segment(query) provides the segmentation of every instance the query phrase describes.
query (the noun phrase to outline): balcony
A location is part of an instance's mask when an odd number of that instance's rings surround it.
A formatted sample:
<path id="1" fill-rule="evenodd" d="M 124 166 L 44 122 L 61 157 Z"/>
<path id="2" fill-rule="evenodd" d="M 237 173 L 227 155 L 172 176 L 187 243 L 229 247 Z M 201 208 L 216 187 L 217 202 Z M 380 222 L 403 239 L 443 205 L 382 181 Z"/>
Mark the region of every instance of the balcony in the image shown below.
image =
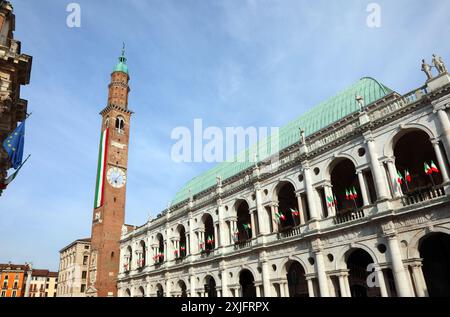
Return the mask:
<path id="1" fill-rule="evenodd" d="M 244 240 L 236 242 L 234 246 L 234 250 L 240 250 L 248 248 L 249 248 L 253 245 L 252 241 L 254 240 Z"/>
<path id="2" fill-rule="evenodd" d="M 365 213 L 364 209 L 360 208 L 360 209 L 350 211 L 346 211 L 339 214 L 335 217 L 335 224 L 341 224 L 350 222 L 358 220 L 363 218 L 366 216 Z"/>
<path id="3" fill-rule="evenodd" d="M 443 185 L 440 186 L 436 186 L 419 189 L 406 194 L 402 197 L 402 202 L 404 206 L 409 206 L 433 200 L 442 197 L 446 195 Z"/>
<path id="4" fill-rule="evenodd" d="M 292 237 L 299 236 L 302 232 L 301 227 L 297 226 L 298 227 L 292 227 L 286 228 L 281 231 L 277 233 L 277 236 L 278 240 L 284 239 Z"/>

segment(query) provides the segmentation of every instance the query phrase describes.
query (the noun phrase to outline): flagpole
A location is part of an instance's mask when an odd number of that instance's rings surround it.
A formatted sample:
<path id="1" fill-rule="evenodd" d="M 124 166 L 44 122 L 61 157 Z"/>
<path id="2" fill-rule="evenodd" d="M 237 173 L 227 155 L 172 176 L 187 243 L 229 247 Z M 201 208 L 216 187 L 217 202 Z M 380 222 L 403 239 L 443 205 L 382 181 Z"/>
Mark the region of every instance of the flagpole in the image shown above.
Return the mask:
<path id="1" fill-rule="evenodd" d="M 428 174 L 428 175 L 430 178 L 432 182 L 433 187 L 436 187 L 434 180 L 431 174 Z"/>

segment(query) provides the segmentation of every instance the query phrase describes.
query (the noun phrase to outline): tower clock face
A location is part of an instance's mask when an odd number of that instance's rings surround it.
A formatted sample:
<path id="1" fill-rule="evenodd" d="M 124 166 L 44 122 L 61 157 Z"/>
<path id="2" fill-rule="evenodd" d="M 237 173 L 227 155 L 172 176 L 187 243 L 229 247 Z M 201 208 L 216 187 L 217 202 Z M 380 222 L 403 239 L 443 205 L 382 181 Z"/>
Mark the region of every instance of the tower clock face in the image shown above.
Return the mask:
<path id="1" fill-rule="evenodd" d="M 124 170 L 120 168 L 116 167 L 112 167 L 108 170 L 107 174 L 107 178 L 108 182 L 112 187 L 117 188 L 122 188 L 126 183 L 126 174 Z"/>

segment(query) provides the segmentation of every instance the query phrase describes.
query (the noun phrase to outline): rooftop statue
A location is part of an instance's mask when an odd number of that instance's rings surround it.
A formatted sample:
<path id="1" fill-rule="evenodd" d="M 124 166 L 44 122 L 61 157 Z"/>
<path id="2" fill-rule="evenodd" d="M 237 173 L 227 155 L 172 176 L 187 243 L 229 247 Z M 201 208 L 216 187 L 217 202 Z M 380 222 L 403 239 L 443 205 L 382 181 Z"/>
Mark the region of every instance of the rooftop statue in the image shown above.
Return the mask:
<path id="1" fill-rule="evenodd" d="M 447 72 L 447 70 L 444 62 L 443 61 L 442 57 L 438 57 L 434 54 L 433 53 L 433 58 L 432 62 L 437 70 L 438 70 L 439 74 L 442 74 Z"/>
<path id="2" fill-rule="evenodd" d="M 425 59 L 423 59 L 422 62 L 422 70 L 427 76 L 428 80 L 431 80 L 433 77 L 431 70 L 431 66 L 430 65 L 426 63 Z"/>

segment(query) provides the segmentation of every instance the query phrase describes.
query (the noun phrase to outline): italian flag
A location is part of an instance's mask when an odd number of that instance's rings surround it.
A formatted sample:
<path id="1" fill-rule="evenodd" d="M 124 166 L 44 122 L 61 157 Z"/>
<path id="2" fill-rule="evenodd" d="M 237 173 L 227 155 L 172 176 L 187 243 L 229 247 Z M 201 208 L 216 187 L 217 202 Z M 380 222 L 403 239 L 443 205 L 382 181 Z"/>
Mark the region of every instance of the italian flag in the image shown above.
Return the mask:
<path id="1" fill-rule="evenodd" d="M 98 162 L 97 179 L 96 183 L 95 200 L 94 208 L 96 209 L 101 207 L 104 203 L 104 190 L 106 174 L 107 147 L 109 135 L 109 127 L 102 132 L 100 141 L 100 145 Z"/>
<path id="2" fill-rule="evenodd" d="M 412 180 L 411 177 L 409 170 L 406 170 L 405 173 L 405 178 L 408 183 L 411 183 Z"/>
<path id="3" fill-rule="evenodd" d="M 347 188 L 346 193 L 346 199 L 349 200 L 356 200 L 358 197 L 358 195 L 355 187 L 354 187 L 349 190 Z"/>
<path id="4" fill-rule="evenodd" d="M 251 229 L 251 224 L 243 224 L 243 226 L 244 230 L 248 230 Z"/>
<path id="5" fill-rule="evenodd" d="M 292 216 L 299 216 L 300 214 L 300 212 L 299 211 L 294 209 L 290 209 L 292 214 Z"/>
<path id="6" fill-rule="evenodd" d="M 285 218 L 284 214 L 278 212 L 277 211 L 275 215 L 279 223 L 281 219 L 282 220 L 284 221 L 286 220 L 286 216 Z"/>
<path id="7" fill-rule="evenodd" d="M 435 161 L 431 161 L 431 169 L 433 173 L 440 173 L 439 169 L 437 167 L 434 162 Z"/>
<path id="8" fill-rule="evenodd" d="M 401 186 L 403 183 L 403 177 L 400 172 L 397 172 L 397 181 Z"/>
<path id="9" fill-rule="evenodd" d="M 210 235 L 207 240 L 207 244 L 208 244 L 212 245 L 214 242 L 214 240 Z"/>
<path id="10" fill-rule="evenodd" d="M 432 168 L 428 165 L 429 164 L 425 162 L 424 165 L 424 170 L 426 174 L 431 175 L 433 172 Z"/>

